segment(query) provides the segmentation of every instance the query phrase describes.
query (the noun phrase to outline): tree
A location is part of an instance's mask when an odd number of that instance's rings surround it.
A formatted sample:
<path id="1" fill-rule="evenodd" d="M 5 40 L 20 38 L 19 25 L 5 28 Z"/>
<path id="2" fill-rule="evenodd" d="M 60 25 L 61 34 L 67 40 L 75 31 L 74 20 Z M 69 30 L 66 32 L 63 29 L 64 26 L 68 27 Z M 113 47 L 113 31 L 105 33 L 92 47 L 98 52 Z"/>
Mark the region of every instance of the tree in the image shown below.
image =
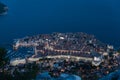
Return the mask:
<path id="1" fill-rule="evenodd" d="M 7 62 L 8 60 L 9 59 L 5 57 L 7 52 L 5 48 L 0 48 L 0 66 L 4 66 Z"/>
<path id="2" fill-rule="evenodd" d="M 116 51 L 119 53 L 120 53 L 120 48 Z"/>

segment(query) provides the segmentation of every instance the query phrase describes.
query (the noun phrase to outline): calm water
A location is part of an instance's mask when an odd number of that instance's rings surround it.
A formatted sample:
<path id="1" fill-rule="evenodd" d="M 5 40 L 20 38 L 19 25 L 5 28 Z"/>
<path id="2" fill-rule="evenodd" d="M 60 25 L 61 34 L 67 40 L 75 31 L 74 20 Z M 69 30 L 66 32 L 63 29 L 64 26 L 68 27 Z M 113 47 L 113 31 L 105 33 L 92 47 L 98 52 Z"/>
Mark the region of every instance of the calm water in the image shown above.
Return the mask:
<path id="1" fill-rule="evenodd" d="M 11 42 L 14 38 L 25 37 L 23 36 L 29 35 L 33 35 L 41 33 L 61 32 L 86 32 L 92 34 L 93 34 L 99 39 L 104 42 L 110 43 L 116 45 L 120 45 L 120 36 L 119 38 L 120 30 L 120 5 L 120 0 L 0 0 L 2 2 L 6 4 L 9 8 L 9 10 L 8 15 L 4 16 L 0 16 L 0 44 L 7 43 Z"/>

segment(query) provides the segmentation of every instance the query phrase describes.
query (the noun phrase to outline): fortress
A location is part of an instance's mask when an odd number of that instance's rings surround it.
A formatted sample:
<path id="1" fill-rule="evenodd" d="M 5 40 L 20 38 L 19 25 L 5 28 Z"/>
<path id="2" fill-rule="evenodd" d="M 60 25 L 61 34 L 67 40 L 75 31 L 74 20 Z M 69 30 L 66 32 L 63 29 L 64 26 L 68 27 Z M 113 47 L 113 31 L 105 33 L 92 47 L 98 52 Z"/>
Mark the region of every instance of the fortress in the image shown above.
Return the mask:
<path id="1" fill-rule="evenodd" d="M 110 46 L 108 46 L 104 44 L 98 40 L 92 35 L 89 35 L 85 33 L 77 32 L 79 33 L 57 33 L 47 34 L 43 34 L 35 36 L 29 37 L 23 37 L 25 38 L 15 40 L 13 47 L 16 50 L 21 47 L 33 47 L 34 52 L 35 54 L 31 57 L 34 58 L 55 58 L 72 59 L 76 60 L 80 61 L 78 60 L 89 61 L 93 63 L 91 64 L 97 65 L 95 66 L 100 65 L 100 64 L 103 60 L 103 53 L 107 53 L 109 47 L 110 48 L 114 49 Z"/>

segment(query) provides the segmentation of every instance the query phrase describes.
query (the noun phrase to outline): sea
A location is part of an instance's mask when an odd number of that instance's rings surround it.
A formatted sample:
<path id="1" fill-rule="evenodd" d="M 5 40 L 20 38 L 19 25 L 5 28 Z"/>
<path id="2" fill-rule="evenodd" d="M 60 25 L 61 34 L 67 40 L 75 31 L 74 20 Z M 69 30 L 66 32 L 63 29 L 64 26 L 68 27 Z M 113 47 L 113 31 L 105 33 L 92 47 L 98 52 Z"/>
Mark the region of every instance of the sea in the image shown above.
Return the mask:
<path id="1" fill-rule="evenodd" d="M 86 33 L 95 35 L 97 39 L 101 40 L 102 42 L 117 46 L 119 46 L 120 44 L 120 36 L 119 38 L 120 30 L 120 4 L 119 6 L 120 0 L 0 0 L 3 3 L 7 5 L 9 9 L 8 14 L 4 16 L 0 16 L 0 44 L 5 44 L 10 43 L 14 40 L 13 39 L 40 34 L 56 32 L 84 32 Z"/>

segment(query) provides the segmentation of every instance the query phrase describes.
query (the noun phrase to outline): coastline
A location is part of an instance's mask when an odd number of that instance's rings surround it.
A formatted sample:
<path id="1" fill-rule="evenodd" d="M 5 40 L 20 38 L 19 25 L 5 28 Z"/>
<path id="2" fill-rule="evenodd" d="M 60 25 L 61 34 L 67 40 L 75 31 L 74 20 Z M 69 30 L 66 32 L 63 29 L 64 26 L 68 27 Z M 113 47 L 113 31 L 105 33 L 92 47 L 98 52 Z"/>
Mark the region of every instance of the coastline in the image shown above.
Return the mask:
<path id="1" fill-rule="evenodd" d="M 6 15 L 8 10 L 8 7 L 4 4 L 0 2 L 0 16 Z"/>

